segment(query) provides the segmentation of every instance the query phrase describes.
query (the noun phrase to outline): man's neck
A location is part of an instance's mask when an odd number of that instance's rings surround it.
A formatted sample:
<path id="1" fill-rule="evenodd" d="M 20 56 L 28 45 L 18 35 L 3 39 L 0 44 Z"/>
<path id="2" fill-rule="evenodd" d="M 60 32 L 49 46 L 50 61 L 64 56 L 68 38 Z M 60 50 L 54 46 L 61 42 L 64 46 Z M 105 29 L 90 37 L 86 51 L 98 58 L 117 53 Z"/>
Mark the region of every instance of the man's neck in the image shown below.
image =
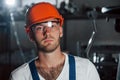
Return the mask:
<path id="1" fill-rule="evenodd" d="M 38 57 L 40 58 L 38 58 L 40 63 L 37 67 L 38 72 L 42 75 L 41 76 L 45 78 L 45 80 L 56 80 L 57 78 L 60 74 L 63 68 L 65 61 L 65 56 L 66 55 L 62 54 L 62 51 L 61 53 L 57 53 L 45 54 L 43 56 L 43 54 Z"/>
<path id="2" fill-rule="evenodd" d="M 38 66 L 43 67 L 48 67 L 46 68 L 55 67 L 64 62 L 65 58 L 65 55 L 59 50 L 60 51 L 56 51 L 49 53 L 47 53 L 39 52 L 38 59 L 36 62 Z"/>
<path id="3" fill-rule="evenodd" d="M 44 80 L 56 80 L 59 75 L 61 72 L 63 68 L 65 61 L 65 55 L 60 51 L 62 50 L 57 49 L 56 51 L 49 53 L 39 52 L 38 58 L 35 63 L 38 71 L 41 75 L 42 76 L 46 79 Z"/>

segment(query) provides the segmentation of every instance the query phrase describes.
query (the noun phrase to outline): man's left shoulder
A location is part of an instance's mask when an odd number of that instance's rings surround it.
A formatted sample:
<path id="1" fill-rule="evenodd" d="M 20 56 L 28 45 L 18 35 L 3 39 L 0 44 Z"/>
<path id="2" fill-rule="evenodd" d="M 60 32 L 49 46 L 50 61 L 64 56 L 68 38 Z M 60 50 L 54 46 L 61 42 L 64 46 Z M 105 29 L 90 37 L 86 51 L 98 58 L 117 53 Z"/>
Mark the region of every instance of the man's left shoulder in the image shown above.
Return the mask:
<path id="1" fill-rule="evenodd" d="M 74 56 L 76 63 L 76 64 L 80 64 L 89 65 L 93 63 L 89 60 L 89 59 L 77 56 Z"/>
<path id="2" fill-rule="evenodd" d="M 80 57 L 78 56 L 74 56 L 75 60 L 79 61 L 83 61 L 87 62 L 91 61 L 87 58 Z"/>

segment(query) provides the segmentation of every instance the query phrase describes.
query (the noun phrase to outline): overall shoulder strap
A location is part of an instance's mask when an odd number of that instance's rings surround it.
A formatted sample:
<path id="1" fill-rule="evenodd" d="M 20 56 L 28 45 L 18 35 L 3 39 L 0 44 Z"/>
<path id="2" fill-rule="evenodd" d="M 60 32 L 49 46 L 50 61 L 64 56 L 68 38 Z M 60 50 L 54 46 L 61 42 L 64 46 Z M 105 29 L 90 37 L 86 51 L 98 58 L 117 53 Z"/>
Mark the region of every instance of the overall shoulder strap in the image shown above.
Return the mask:
<path id="1" fill-rule="evenodd" d="M 74 56 L 70 55 L 68 55 L 69 61 L 69 80 L 76 80 L 76 73 L 75 60 Z"/>
<path id="2" fill-rule="evenodd" d="M 29 65 L 30 70 L 32 75 L 33 80 L 40 80 L 39 76 L 38 75 L 37 70 L 35 66 L 35 60 L 34 60 L 30 62 Z"/>

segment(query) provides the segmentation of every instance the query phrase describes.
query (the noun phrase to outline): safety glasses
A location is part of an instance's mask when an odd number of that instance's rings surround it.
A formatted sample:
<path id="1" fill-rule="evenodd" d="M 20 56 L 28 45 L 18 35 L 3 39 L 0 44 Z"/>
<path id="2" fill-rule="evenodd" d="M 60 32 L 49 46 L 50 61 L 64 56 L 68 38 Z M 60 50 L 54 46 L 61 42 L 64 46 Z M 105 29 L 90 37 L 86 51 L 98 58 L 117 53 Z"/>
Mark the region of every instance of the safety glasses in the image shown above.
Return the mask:
<path id="1" fill-rule="evenodd" d="M 59 22 L 60 23 L 59 21 L 47 21 L 45 22 L 39 23 L 34 25 L 31 27 L 32 31 L 36 32 L 37 31 L 43 32 L 47 29 L 49 29 L 53 31 L 57 28 L 56 27 L 60 26 Z"/>

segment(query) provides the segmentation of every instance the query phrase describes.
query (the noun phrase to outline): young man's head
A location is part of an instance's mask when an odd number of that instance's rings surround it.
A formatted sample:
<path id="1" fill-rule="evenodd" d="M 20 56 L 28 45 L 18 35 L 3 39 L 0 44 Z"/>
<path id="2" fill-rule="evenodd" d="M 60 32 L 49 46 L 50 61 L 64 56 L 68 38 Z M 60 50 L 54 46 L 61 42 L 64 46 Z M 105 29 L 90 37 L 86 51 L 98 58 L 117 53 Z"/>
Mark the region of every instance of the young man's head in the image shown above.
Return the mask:
<path id="1" fill-rule="evenodd" d="M 29 35 L 30 39 L 35 42 L 39 50 L 46 52 L 51 52 L 55 50 L 56 48 L 60 47 L 60 39 L 63 35 L 62 24 L 63 26 L 63 19 L 62 17 L 54 6 L 49 3 L 43 2 L 41 3 L 39 3 L 32 6 L 28 11 L 26 15 L 26 31 Z"/>

